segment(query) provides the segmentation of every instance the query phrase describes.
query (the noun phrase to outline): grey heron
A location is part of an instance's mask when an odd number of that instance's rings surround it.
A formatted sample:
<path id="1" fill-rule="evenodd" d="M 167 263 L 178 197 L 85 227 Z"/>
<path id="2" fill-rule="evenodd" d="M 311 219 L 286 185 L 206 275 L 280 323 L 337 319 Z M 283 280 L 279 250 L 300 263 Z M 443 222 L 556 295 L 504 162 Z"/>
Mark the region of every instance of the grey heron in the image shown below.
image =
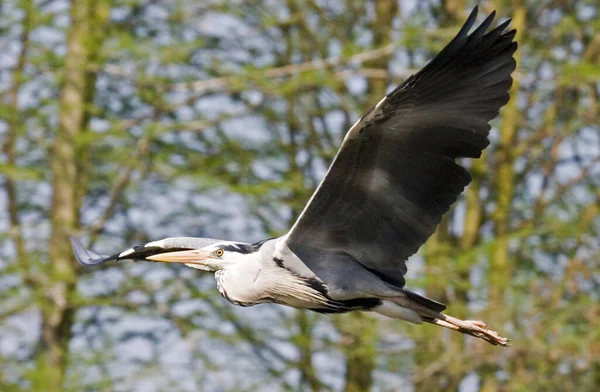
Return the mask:
<path id="1" fill-rule="evenodd" d="M 469 35 L 477 15 L 476 6 L 454 39 L 423 68 L 389 93 L 349 129 L 326 175 L 287 234 L 253 244 L 204 238 L 174 237 L 146 243 L 109 256 L 100 255 L 84 248 L 76 238 L 71 239 L 75 256 L 81 264 L 90 265 L 126 259 L 178 263 L 200 270 L 214 272 L 219 292 L 234 305 L 249 306 L 264 303 L 276 303 L 323 313 L 340 313 L 352 311 L 369 311 L 418 324 L 427 322 L 480 338 L 492 344 L 507 346 L 508 340 L 489 328 L 481 321 L 458 319 L 445 314 L 446 305 L 405 288 L 406 262 L 433 233 L 444 215 L 471 180 L 469 172 L 455 161 L 460 158 L 478 158 L 488 144 L 489 123 L 509 100 L 509 92 L 516 63 L 513 56 L 517 48 L 515 30 L 505 31 L 511 20 L 504 22 L 487 32 L 495 16 L 494 11 Z"/>

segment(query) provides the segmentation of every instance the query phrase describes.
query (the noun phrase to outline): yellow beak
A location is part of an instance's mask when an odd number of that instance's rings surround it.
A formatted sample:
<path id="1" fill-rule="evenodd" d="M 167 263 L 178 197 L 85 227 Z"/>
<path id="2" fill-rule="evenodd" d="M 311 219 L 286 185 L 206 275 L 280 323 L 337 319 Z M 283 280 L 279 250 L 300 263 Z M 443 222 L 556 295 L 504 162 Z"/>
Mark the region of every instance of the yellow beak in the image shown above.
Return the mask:
<path id="1" fill-rule="evenodd" d="M 149 256 L 145 259 L 153 261 L 173 263 L 192 264 L 203 264 L 202 261 L 210 258 L 210 254 L 208 252 L 200 250 L 187 250 L 185 251 L 180 251 L 157 254 L 158 255 Z"/>

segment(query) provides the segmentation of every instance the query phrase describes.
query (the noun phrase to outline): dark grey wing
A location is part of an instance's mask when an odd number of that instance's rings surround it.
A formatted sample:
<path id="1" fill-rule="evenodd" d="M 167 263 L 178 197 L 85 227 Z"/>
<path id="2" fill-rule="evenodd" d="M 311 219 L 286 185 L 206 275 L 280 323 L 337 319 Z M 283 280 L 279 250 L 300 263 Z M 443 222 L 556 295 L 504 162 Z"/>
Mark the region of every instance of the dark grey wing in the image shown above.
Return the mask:
<path id="1" fill-rule="evenodd" d="M 75 256 L 79 263 L 85 266 L 91 266 L 111 261 L 130 260 L 144 260 L 148 257 L 162 253 L 198 249 L 220 241 L 215 239 L 207 238 L 183 237 L 173 237 L 147 243 L 148 244 L 138 245 L 118 253 L 111 255 L 99 255 L 85 248 L 80 241 L 73 237 L 70 239 Z"/>
<path id="2" fill-rule="evenodd" d="M 458 34 L 432 61 L 385 97 L 350 129 L 325 178 L 288 234 L 287 243 L 291 251 L 306 252 L 307 247 L 320 251 L 346 253 L 363 266 L 393 285 L 403 286 L 407 258 L 415 252 L 435 230 L 442 217 L 471 180 L 469 173 L 455 162 L 456 158 L 466 157 L 477 158 L 488 144 L 489 122 L 509 100 L 508 92 L 512 83 L 511 74 L 516 65 L 513 55 L 517 47 L 514 30 L 504 32 L 509 20 L 485 34 L 494 17 L 494 12 L 471 34 L 467 35 L 476 20 L 476 7 Z M 323 269 L 318 260 L 303 260 L 310 269 Z"/>

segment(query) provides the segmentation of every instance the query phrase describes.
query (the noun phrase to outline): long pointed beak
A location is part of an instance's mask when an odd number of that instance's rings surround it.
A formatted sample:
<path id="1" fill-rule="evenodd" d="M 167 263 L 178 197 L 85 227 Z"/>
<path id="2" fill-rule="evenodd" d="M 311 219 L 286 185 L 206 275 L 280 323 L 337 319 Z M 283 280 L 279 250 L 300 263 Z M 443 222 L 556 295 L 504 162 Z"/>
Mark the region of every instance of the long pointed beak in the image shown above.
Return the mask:
<path id="1" fill-rule="evenodd" d="M 207 252 L 200 250 L 187 250 L 185 251 L 180 251 L 163 253 L 151 256 L 146 257 L 147 260 L 162 262 L 174 263 L 191 264 L 202 264 L 202 261 L 207 259 L 211 256 Z"/>

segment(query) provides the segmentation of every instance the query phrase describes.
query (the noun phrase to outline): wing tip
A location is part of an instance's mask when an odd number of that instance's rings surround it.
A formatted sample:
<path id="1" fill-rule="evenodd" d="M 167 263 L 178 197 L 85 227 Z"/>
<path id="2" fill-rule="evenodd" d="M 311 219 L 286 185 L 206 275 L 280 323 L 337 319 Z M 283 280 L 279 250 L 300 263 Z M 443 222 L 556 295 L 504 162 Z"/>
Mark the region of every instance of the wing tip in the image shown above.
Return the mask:
<path id="1" fill-rule="evenodd" d="M 462 28 L 460 30 L 458 34 L 458 35 L 465 34 L 471 29 L 475 22 L 479 11 L 479 9 L 478 5 L 476 5 L 471 12 L 468 17 Z"/>

